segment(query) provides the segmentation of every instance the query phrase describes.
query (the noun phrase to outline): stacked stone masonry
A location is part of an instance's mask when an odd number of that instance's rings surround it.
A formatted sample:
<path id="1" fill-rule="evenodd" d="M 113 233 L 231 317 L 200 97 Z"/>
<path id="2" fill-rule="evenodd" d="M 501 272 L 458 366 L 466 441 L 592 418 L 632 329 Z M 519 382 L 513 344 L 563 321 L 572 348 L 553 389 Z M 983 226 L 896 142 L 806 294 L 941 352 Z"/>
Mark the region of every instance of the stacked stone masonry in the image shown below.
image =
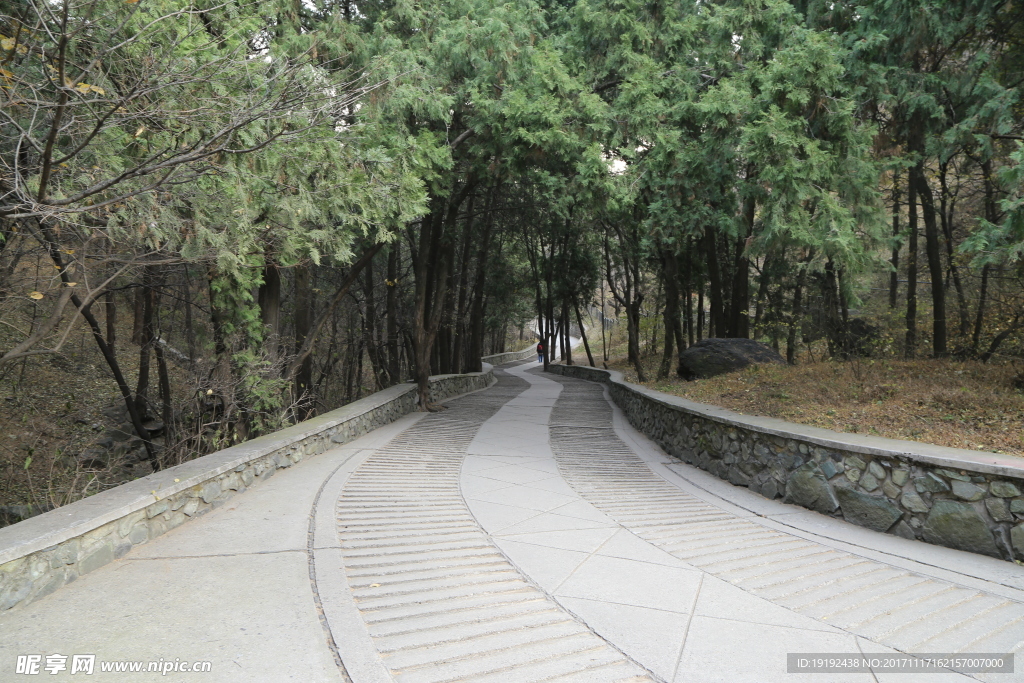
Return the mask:
<path id="1" fill-rule="evenodd" d="M 75 503 L 0 530 L 0 611 L 28 603 L 49 594 L 81 576 L 126 555 L 131 549 L 214 509 L 284 469 L 394 421 L 417 409 L 416 385 L 397 386 L 278 433 L 221 451 L 159 473 L 164 482 L 181 470 L 180 486 L 164 486 L 139 499 L 125 515 L 98 525 L 80 524 L 49 547 L 32 551 L 32 540 L 19 544 L 28 550 L 22 554 L 4 536 L 15 537 L 16 527 L 31 525 L 38 528 L 41 535 L 58 525 Z M 483 373 L 431 377 L 431 395 L 434 402 L 485 388 L 493 382 L 493 374 L 488 366 Z M 91 509 L 103 512 L 103 498 L 110 500 L 109 508 L 123 511 L 123 489 L 137 482 L 132 482 L 87 499 Z M 234 452 L 253 455 L 225 471 L 216 465 Z M 287 432 L 299 430 L 297 438 L 288 438 Z M 260 440 L 269 442 L 267 448 L 259 448 Z M 204 461 L 210 463 L 204 479 Z"/>
<path id="2" fill-rule="evenodd" d="M 533 357 L 537 353 L 532 346 L 520 351 L 501 353 L 483 357 L 481 361 L 494 365 L 499 365 L 511 362 L 522 360 Z"/>
<path id="3" fill-rule="evenodd" d="M 612 398 L 633 426 L 671 455 L 738 486 L 746 487 L 770 499 L 779 499 L 874 530 L 1011 561 L 1024 559 L 1024 478 L 988 473 L 970 461 L 957 466 L 940 466 L 915 456 L 911 441 L 903 451 L 880 454 L 877 449 L 825 447 L 797 434 L 784 435 L 752 425 L 743 426 L 745 416 L 732 413 L 727 421 L 654 398 L 656 392 L 641 389 L 612 377 L 611 373 L 582 366 L 550 366 L 554 373 L 606 383 Z"/>

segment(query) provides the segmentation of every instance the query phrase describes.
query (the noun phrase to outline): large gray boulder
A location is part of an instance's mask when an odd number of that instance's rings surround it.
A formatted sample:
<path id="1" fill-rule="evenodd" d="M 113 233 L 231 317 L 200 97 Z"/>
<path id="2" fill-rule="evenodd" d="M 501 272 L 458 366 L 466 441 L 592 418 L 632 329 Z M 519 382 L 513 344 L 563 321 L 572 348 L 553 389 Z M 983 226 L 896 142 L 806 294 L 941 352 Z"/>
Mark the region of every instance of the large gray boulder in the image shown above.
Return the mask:
<path id="1" fill-rule="evenodd" d="M 922 532 L 923 539 L 930 543 L 996 557 L 1000 556 L 989 527 L 972 505 L 950 500 L 940 500 L 935 503 L 926 519 Z"/>
<path id="2" fill-rule="evenodd" d="M 678 370 L 679 376 L 687 380 L 703 379 L 738 370 L 753 364 L 785 364 L 785 360 L 776 351 L 766 344 L 744 338 L 709 338 L 699 342 L 684 351 L 679 358 L 680 364 Z"/>

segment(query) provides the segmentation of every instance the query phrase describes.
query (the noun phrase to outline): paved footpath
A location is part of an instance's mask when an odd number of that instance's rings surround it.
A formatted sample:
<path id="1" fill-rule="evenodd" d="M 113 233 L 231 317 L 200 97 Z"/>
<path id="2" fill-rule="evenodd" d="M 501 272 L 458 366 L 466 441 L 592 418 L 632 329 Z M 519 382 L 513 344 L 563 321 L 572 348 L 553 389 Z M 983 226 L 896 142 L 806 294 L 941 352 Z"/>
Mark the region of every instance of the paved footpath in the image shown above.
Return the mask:
<path id="1" fill-rule="evenodd" d="M 878 534 L 751 494 L 671 459 L 627 425 L 597 384 L 540 373 L 534 362 L 498 369 L 496 386 L 450 401 L 446 412 L 413 415 L 288 470 L 190 524 L 180 527 L 32 605 L 0 615 L 0 680 L 293 681 L 413 682 L 490 681 L 869 682 L 1024 681 L 1024 674 L 902 673 L 788 674 L 786 653 L 1019 652 L 1024 646 L 1024 571 L 1016 565 Z M 210 662 L 210 673 L 116 673 L 15 675 L 18 654 L 95 654 L 98 662 Z"/>

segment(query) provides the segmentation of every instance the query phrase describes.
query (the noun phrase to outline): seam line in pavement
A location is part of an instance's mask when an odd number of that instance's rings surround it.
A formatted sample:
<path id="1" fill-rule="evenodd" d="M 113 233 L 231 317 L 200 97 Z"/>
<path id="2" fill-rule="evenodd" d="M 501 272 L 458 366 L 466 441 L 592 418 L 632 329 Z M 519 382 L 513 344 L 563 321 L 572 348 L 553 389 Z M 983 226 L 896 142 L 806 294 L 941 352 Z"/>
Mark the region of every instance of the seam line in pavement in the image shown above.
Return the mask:
<path id="1" fill-rule="evenodd" d="M 324 490 L 328 483 L 341 468 L 349 461 L 347 457 L 323 479 L 314 499 L 309 513 L 306 550 L 308 565 L 309 578 L 316 612 L 324 633 L 326 643 L 331 652 L 343 678 L 348 683 L 353 682 L 342 660 L 341 654 L 325 614 L 317 582 L 314 552 L 314 541 L 318 506 Z"/>

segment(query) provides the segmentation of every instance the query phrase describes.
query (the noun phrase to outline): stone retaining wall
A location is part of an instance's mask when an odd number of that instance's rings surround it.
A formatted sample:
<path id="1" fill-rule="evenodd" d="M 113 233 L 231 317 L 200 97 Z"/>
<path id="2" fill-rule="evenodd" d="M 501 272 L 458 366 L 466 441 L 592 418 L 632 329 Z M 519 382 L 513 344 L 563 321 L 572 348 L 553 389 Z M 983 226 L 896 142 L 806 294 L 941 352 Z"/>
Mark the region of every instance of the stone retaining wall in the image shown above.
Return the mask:
<path id="1" fill-rule="evenodd" d="M 221 505 L 234 496 L 266 480 L 277 472 L 392 422 L 417 409 L 416 385 L 412 383 L 394 386 L 333 411 L 285 429 L 141 478 L 79 501 L 0 529 L 0 611 L 33 601 L 52 592 L 80 576 L 127 554 L 130 550 Z M 491 365 L 484 365 L 484 372 L 431 377 L 432 401 L 440 401 L 489 386 L 494 381 Z"/>
<path id="2" fill-rule="evenodd" d="M 523 350 L 515 352 L 508 352 L 482 357 L 482 360 L 493 365 L 498 365 L 510 362 L 522 360 L 536 356 L 535 347 L 531 346 Z"/>
<path id="3" fill-rule="evenodd" d="M 1024 557 L 1024 458 L 861 435 L 844 434 L 769 418 L 747 416 L 626 383 L 620 373 L 581 366 L 551 365 L 551 373 L 606 383 L 612 398 L 633 425 L 670 454 L 738 486 L 744 486 L 770 499 L 778 499 L 878 531 L 1013 561 Z"/>

